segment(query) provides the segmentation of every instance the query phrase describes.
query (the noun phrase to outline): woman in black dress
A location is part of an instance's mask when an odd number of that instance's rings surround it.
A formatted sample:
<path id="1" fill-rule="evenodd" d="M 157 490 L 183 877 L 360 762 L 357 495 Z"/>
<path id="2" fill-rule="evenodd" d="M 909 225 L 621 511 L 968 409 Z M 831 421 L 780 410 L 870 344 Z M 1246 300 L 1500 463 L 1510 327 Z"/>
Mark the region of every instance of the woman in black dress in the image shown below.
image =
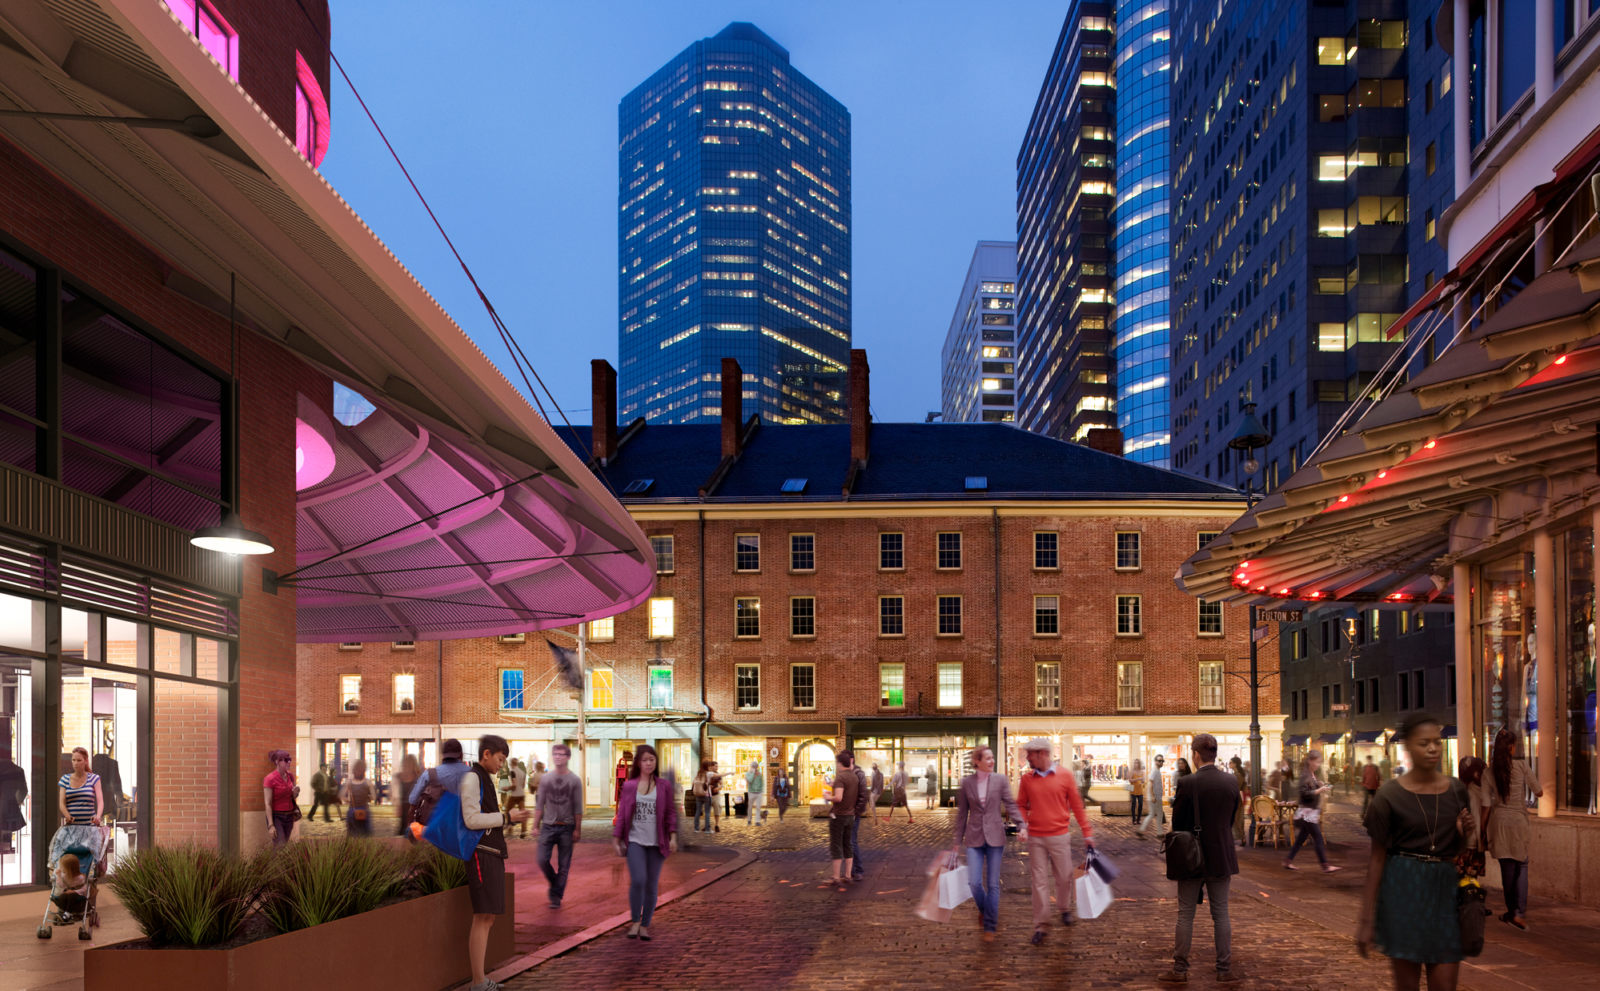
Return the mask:
<path id="1" fill-rule="evenodd" d="M 1429 991 L 1455 991 L 1463 954 L 1456 905 L 1458 874 L 1454 860 L 1464 844 L 1474 836 L 1474 824 L 1466 785 L 1440 771 L 1444 747 L 1439 720 L 1421 713 L 1406 717 L 1397 733 L 1411 760 L 1412 770 L 1383 784 L 1372 799 L 1365 820 L 1372 848 L 1357 932 L 1358 951 L 1365 958 L 1371 946 L 1390 957 L 1396 991 L 1415 991 L 1425 971 Z"/>

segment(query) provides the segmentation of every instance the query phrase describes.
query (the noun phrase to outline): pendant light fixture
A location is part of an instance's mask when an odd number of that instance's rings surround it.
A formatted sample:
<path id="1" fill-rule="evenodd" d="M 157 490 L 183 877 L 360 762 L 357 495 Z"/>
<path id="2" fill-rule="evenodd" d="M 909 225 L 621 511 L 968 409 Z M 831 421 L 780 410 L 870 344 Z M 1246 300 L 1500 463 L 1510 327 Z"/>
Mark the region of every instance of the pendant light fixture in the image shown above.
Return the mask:
<path id="1" fill-rule="evenodd" d="M 204 549 L 236 555 L 259 555 L 272 553 L 275 549 L 268 536 L 244 527 L 236 509 L 230 508 L 224 515 L 220 525 L 198 529 L 190 538 L 191 545 Z M 236 277 L 230 273 L 230 380 L 228 390 L 232 424 L 237 430 L 237 328 L 235 320 Z M 234 477 L 229 487 L 233 500 L 238 499 L 237 468 L 232 469 Z M 237 445 L 233 458 L 237 458 Z"/>

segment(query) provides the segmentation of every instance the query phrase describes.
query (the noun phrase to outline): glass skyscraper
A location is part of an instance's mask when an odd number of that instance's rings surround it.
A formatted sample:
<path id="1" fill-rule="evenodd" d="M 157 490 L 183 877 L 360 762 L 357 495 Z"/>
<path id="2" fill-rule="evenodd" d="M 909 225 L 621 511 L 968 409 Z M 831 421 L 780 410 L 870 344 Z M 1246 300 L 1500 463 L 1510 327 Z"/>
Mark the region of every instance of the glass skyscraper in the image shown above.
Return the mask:
<path id="1" fill-rule="evenodd" d="M 1167 468 L 1170 448 L 1169 260 L 1170 58 L 1170 0 L 1117 0 L 1115 64 L 1116 204 L 1112 216 L 1116 303 L 1111 353 L 1115 370 L 1117 424 L 1122 433 L 1126 458 Z"/>
<path id="2" fill-rule="evenodd" d="M 714 422 L 720 417 L 720 361 L 735 357 L 745 373 L 745 409 L 773 422 L 844 422 L 846 415 L 848 353 L 851 345 L 851 235 L 850 116 L 845 107 L 791 66 L 788 52 L 752 24 L 734 22 L 716 35 L 690 45 L 619 102 L 619 413 L 623 423 L 641 415 L 656 423 Z"/>

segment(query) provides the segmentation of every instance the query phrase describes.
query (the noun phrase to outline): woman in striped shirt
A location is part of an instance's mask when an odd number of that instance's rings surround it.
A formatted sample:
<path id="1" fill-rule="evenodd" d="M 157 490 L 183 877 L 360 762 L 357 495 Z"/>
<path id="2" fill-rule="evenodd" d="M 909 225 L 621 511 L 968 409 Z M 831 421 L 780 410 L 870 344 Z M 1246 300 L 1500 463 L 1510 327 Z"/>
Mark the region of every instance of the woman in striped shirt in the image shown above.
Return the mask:
<path id="1" fill-rule="evenodd" d="M 63 824 L 100 824 L 103 810 L 99 776 L 89 771 L 90 758 L 86 749 L 79 747 L 73 750 L 71 757 L 72 772 L 61 776 L 58 782 L 60 790 L 59 807 Z"/>

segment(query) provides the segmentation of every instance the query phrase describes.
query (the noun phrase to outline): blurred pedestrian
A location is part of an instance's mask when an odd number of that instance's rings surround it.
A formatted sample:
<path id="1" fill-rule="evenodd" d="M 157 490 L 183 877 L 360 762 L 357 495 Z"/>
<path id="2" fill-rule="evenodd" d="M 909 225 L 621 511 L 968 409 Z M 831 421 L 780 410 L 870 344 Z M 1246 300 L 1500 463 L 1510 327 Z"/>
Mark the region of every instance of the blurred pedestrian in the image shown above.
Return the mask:
<path id="1" fill-rule="evenodd" d="M 899 761 L 896 765 L 896 770 L 891 779 L 891 804 L 887 818 L 892 820 L 893 812 L 898 805 L 906 808 L 908 824 L 914 822 L 907 796 L 907 789 L 909 780 L 904 761 Z"/>
<path id="2" fill-rule="evenodd" d="M 545 775 L 541 782 L 533 818 L 534 828 L 539 838 L 535 859 L 547 881 L 548 906 L 552 909 L 560 909 L 570 869 L 573 845 L 580 841 L 584 806 L 584 782 L 568 769 L 571 752 L 567 744 L 557 743 L 551 749 L 553 770 Z M 557 866 L 553 869 L 549 863 L 552 852 L 557 856 Z"/>
<path id="3" fill-rule="evenodd" d="M 653 939 L 649 931 L 658 897 L 659 879 L 664 862 L 676 841 L 678 815 L 674 788 L 657 774 L 658 758 L 654 748 L 647 744 L 638 746 L 621 794 L 613 827 L 613 843 L 618 855 L 626 857 L 630 880 L 629 896 L 630 924 L 626 936 L 647 941 Z"/>
<path id="4" fill-rule="evenodd" d="M 1148 813 L 1140 823 L 1137 832 L 1139 838 L 1144 838 L 1152 823 L 1158 823 L 1156 833 L 1158 837 L 1167 822 L 1163 801 L 1165 785 L 1163 773 L 1164 756 L 1158 753 L 1154 759 L 1154 764 L 1149 776 L 1150 785 Z"/>
<path id="5" fill-rule="evenodd" d="M 1029 740 L 1023 747 L 1028 765 L 1018 789 L 1017 804 L 1026 823 L 1023 834 L 1028 847 L 1034 930 L 1031 942 L 1036 945 L 1042 944 L 1051 914 L 1050 884 L 1053 875 L 1055 890 L 1054 900 L 1062 925 L 1071 925 L 1075 883 L 1070 842 L 1070 822 L 1076 816 L 1087 849 L 1094 848 L 1092 829 L 1072 775 L 1060 767 L 1053 758 L 1049 740 L 1041 737 Z"/>
<path id="6" fill-rule="evenodd" d="M 1147 778 L 1142 760 L 1134 757 L 1129 773 L 1127 786 L 1130 798 L 1130 820 L 1136 823 L 1142 820 L 1144 812 L 1143 808 Z"/>
<path id="7" fill-rule="evenodd" d="M 773 795 L 777 805 L 780 823 L 792 797 L 792 787 L 785 771 L 781 767 L 774 782 Z"/>
<path id="8" fill-rule="evenodd" d="M 972 752 L 973 773 L 963 778 L 957 790 L 954 829 L 956 848 L 965 847 L 970 886 L 979 911 L 984 941 L 992 941 L 997 933 L 1001 864 L 1006 841 L 1005 818 L 1021 824 L 1022 817 L 1007 777 L 994 772 L 996 761 L 993 749 L 980 744 Z M 1027 839 L 1025 825 L 1021 837 Z"/>
<path id="9" fill-rule="evenodd" d="M 1371 800 L 1382 783 L 1378 766 L 1375 764 L 1373 756 L 1369 754 L 1366 758 L 1366 762 L 1361 768 L 1360 772 L 1363 791 L 1363 803 L 1361 812 L 1363 819 L 1370 805 Z"/>
<path id="10" fill-rule="evenodd" d="M 1229 832 L 1240 797 L 1235 779 L 1215 765 L 1218 745 L 1213 735 L 1203 732 L 1192 737 L 1191 752 L 1198 770 L 1178 778 L 1174 786 L 1172 832 L 1196 832 L 1203 863 L 1202 877 L 1178 880 L 1178 913 L 1172 969 L 1158 976 L 1158 982 L 1166 984 L 1187 984 L 1194 918 L 1203 894 L 1209 901 L 1214 930 L 1217 982 L 1223 984 L 1239 983 L 1241 976 L 1232 968 L 1230 911 L 1229 904 L 1231 877 L 1239 872 L 1235 847 Z"/>
<path id="11" fill-rule="evenodd" d="M 311 784 L 313 803 L 305 818 L 309 820 L 314 819 L 318 806 L 322 808 L 325 823 L 331 821 L 330 814 L 332 805 L 331 786 L 331 777 L 327 764 L 322 764 L 311 780 Z"/>
<path id="12" fill-rule="evenodd" d="M 371 811 L 370 807 L 374 797 L 373 785 L 366 777 L 366 763 L 364 759 L 357 759 L 352 766 L 350 776 L 343 784 L 340 797 L 342 804 L 348 807 L 346 813 L 347 835 L 353 837 L 366 837 L 372 835 Z"/>
<path id="13" fill-rule="evenodd" d="M 1467 788 L 1472 821 L 1477 828 L 1472 831 L 1473 835 L 1464 842 L 1464 849 L 1457 859 L 1458 870 L 1461 874 L 1481 878 L 1486 872 L 1487 821 L 1489 813 L 1489 788 L 1487 770 L 1488 766 L 1482 757 L 1470 755 L 1460 759 L 1458 766 L 1458 777 Z"/>
<path id="14" fill-rule="evenodd" d="M 880 797 L 884 791 L 885 781 L 878 762 L 874 761 L 870 777 L 868 806 L 872 819 L 877 820 L 876 811 Z"/>
<path id="15" fill-rule="evenodd" d="M 745 776 L 746 787 L 747 825 L 761 825 L 764 817 L 763 811 L 766 793 L 764 778 L 759 761 L 752 761 L 749 769 Z"/>
<path id="16" fill-rule="evenodd" d="M 502 827 L 527 819 L 529 815 L 526 809 L 503 811 L 498 806 L 496 776 L 508 758 L 509 746 L 504 738 L 491 734 L 480 737 L 478 759 L 460 779 L 457 788 L 464 825 L 467 829 L 485 831 L 466 866 L 467 884 L 473 915 L 469 930 L 468 949 L 472 980 L 469 991 L 497 991 L 498 985 L 485 975 L 488 938 L 496 917 L 505 913 L 505 860 L 508 853 Z"/>
<path id="17" fill-rule="evenodd" d="M 1193 772 L 1188 760 L 1180 756 L 1176 761 L 1175 777 L 1179 779 L 1187 776 Z"/>
<path id="18" fill-rule="evenodd" d="M 698 773 L 691 781 L 691 792 L 694 798 L 695 806 L 693 825 L 695 831 L 711 831 L 712 813 L 711 795 L 708 786 L 709 777 L 713 762 L 709 759 L 702 759 Z M 704 815 L 705 829 L 701 830 L 701 819 Z"/>
<path id="19" fill-rule="evenodd" d="M 402 757 L 399 769 L 394 776 L 394 791 L 398 813 L 398 835 L 406 835 L 411 817 L 411 805 L 410 794 L 421 774 L 420 764 L 415 754 L 407 752 Z"/>
<path id="20" fill-rule="evenodd" d="M 504 807 L 507 811 L 526 808 L 527 784 L 527 770 L 519 758 L 512 758 L 508 765 L 509 776 L 500 786 L 505 795 Z M 525 817 L 520 824 L 519 838 L 527 839 L 527 820 Z"/>
<path id="21" fill-rule="evenodd" d="M 1240 808 L 1236 811 L 1233 832 L 1236 843 L 1240 846 L 1246 845 L 1245 810 L 1248 806 L 1250 797 L 1249 792 L 1248 778 L 1241 760 L 1237 755 L 1230 758 L 1228 769 L 1235 779 L 1241 796 Z"/>
<path id="22" fill-rule="evenodd" d="M 925 808 L 930 809 L 936 807 L 939 803 L 939 787 L 938 783 L 939 773 L 933 764 L 929 764 L 925 770 L 924 781 Z"/>
<path id="23" fill-rule="evenodd" d="M 1489 853 L 1499 861 L 1507 910 L 1500 918 L 1521 930 L 1527 929 L 1525 918 L 1528 896 L 1529 828 L 1526 796 L 1531 792 L 1536 798 L 1542 797 L 1542 788 L 1524 760 L 1516 755 L 1521 746 L 1517 734 L 1503 727 L 1497 733 L 1493 744 L 1489 778 L 1485 789 L 1488 811 L 1486 836 Z"/>
<path id="24" fill-rule="evenodd" d="M 1456 893 L 1459 877 L 1454 860 L 1474 826 L 1466 785 L 1440 771 L 1444 747 L 1439 720 L 1420 712 L 1407 716 L 1396 733 L 1410 759 L 1411 770 L 1381 785 L 1364 820 L 1371 842 L 1369 864 L 1358 920 L 1357 948 L 1364 959 L 1373 946 L 1390 958 L 1395 988 L 1414 991 L 1425 972 L 1429 991 L 1455 991 L 1463 954 Z"/>
<path id="25" fill-rule="evenodd" d="M 1333 787 L 1317 777 L 1321 764 L 1321 753 L 1312 750 L 1304 760 L 1298 781 L 1299 803 L 1294 813 L 1293 820 L 1296 832 L 1296 839 L 1283 863 L 1285 869 L 1296 870 L 1293 861 L 1307 839 L 1311 839 L 1322 870 L 1326 873 L 1336 872 L 1342 868 L 1328 863 L 1325 843 L 1321 828 L 1321 805 L 1324 797 Z"/>
<path id="26" fill-rule="evenodd" d="M 864 876 L 863 853 L 859 839 L 860 824 L 867 813 L 871 796 L 870 781 L 864 770 L 852 757 L 850 770 L 856 778 L 857 790 L 857 799 L 855 809 L 855 817 L 851 825 L 851 847 L 852 851 L 851 876 L 852 881 L 861 881 Z"/>
<path id="27" fill-rule="evenodd" d="M 300 818 L 297 798 L 300 790 L 291 772 L 292 756 L 288 750 L 274 749 L 267 756 L 275 769 L 265 776 L 262 783 L 269 828 L 273 846 L 282 846 L 289 841 L 295 820 Z M 88 758 L 87 752 L 79 748 L 74 751 L 74 765 L 78 754 L 83 754 L 86 763 Z"/>
<path id="28" fill-rule="evenodd" d="M 831 803 L 828 826 L 829 854 L 832 865 L 832 875 L 829 883 L 841 892 L 846 890 L 846 883 L 852 879 L 853 857 L 851 837 L 860 785 L 852 771 L 853 755 L 850 750 L 840 750 L 836 755 L 836 770 L 829 795 Z"/>

